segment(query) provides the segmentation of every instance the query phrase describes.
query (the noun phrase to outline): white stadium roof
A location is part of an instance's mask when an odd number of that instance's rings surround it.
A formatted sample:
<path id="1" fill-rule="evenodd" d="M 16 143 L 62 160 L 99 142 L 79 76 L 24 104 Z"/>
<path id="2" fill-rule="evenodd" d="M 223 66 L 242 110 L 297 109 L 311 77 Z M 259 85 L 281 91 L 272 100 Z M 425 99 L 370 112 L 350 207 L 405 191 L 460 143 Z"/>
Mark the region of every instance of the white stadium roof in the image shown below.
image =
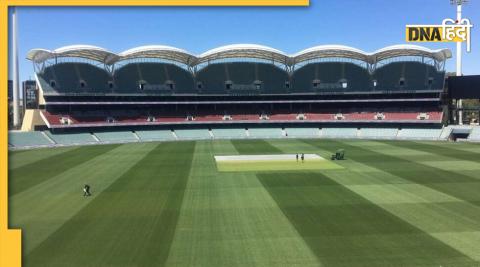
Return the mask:
<path id="1" fill-rule="evenodd" d="M 135 58 L 157 58 L 170 60 L 175 61 L 189 65 L 195 61 L 196 57 L 192 54 L 182 49 L 177 48 L 169 46 L 157 45 L 149 45 L 147 46 L 136 47 L 120 53 L 118 61 L 123 60 Z"/>
<path id="2" fill-rule="evenodd" d="M 295 54 L 291 56 L 294 59 L 295 63 L 299 63 L 305 61 L 318 58 L 333 57 L 341 57 L 361 60 L 364 61 L 369 62 L 368 53 L 358 49 L 351 47 L 340 45 L 320 45 L 322 46 L 317 46 L 306 49 Z"/>
<path id="3" fill-rule="evenodd" d="M 88 45 L 72 45 L 59 48 L 52 51 L 44 49 L 33 49 L 29 51 L 26 58 L 35 62 L 42 62 L 46 60 L 58 57 L 75 57 L 88 59 L 98 61 L 103 63 L 110 64 L 118 60 L 118 55 L 100 47 Z"/>
<path id="4" fill-rule="evenodd" d="M 174 61 L 192 66 L 214 60 L 232 58 L 251 58 L 269 60 L 279 63 L 290 65 L 318 58 L 334 57 L 355 59 L 367 62 L 372 64 L 386 59 L 403 56 L 422 56 L 434 59 L 438 61 L 443 61 L 453 56 L 449 49 L 443 49 L 433 50 L 425 47 L 413 45 L 397 45 L 386 47 L 370 53 L 351 47 L 340 45 L 322 45 L 306 49 L 295 54 L 289 55 L 279 50 L 265 46 L 253 44 L 234 44 L 220 47 L 210 50 L 199 55 L 195 55 L 181 49 L 173 47 L 160 45 L 152 45 L 133 48 L 118 54 L 113 53 L 105 49 L 99 47 L 87 45 L 75 45 L 62 47 L 54 50 L 38 49 L 31 49 L 26 58 L 36 63 L 40 63 L 50 59 L 65 57 L 74 57 L 94 60 L 109 65 L 113 64 L 119 61 L 137 58 L 156 58 Z"/>
<path id="5" fill-rule="evenodd" d="M 289 56 L 283 52 L 279 50 L 269 47 L 260 45 L 252 44 L 234 44 L 216 48 L 208 51 L 198 56 L 198 63 L 206 62 L 211 60 L 215 60 L 227 58 L 252 58 L 270 60 L 284 64 L 288 64 Z"/>

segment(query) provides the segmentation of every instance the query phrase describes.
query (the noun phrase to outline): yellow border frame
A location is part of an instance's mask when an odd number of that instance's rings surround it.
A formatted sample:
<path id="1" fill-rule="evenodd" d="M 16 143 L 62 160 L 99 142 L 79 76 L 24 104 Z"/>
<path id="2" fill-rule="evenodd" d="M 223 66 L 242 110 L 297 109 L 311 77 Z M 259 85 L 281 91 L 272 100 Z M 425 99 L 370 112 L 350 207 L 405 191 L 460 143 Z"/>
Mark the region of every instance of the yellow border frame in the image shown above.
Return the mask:
<path id="1" fill-rule="evenodd" d="M 0 113 L 0 152 L 0 240 L 0 266 L 4 267 L 14 267 L 21 266 L 21 229 L 8 229 L 8 141 L 8 107 L 7 92 L 6 88 L 8 77 L 8 57 L 9 53 L 8 48 L 8 8 L 12 6 L 309 6 L 309 0 L 137 0 L 69 0 L 0 0 L 0 20 L 4 26 L 0 29 L 0 39 L 4 40 L 0 46 L 0 50 L 4 52 L 0 54 L 0 83 L 4 89 L 0 91 L 1 106 Z"/>

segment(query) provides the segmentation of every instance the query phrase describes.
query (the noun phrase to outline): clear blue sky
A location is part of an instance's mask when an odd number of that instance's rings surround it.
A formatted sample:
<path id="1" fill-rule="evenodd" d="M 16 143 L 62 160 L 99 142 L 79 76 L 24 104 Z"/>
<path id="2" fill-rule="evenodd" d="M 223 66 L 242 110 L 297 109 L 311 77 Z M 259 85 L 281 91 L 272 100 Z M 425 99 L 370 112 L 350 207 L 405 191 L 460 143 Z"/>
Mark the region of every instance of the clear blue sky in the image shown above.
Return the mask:
<path id="1" fill-rule="evenodd" d="M 288 53 L 294 53 L 312 46 L 326 44 L 339 44 L 351 46 L 370 52 L 389 45 L 405 43 L 405 24 L 440 24 L 443 18 L 455 18 L 456 7 L 450 5 L 449 0 L 338 0 L 334 1 L 312 0 L 310 7 L 258 7 L 254 8 L 218 7 L 115 7 L 18 7 L 19 26 L 20 78 L 23 80 L 33 76 L 33 65 L 25 58 L 28 51 L 33 48 L 53 49 L 67 45 L 78 44 L 89 44 L 99 46 L 114 52 L 120 52 L 136 46 L 155 44 L 175 46 L 197 54 L 219 46 L 236 43 L 254 43 L 270 46 Z M 464 8 L 464 17 L 470 18 L 473 24 L 478 24 L 472 28 L 472 52 L 464 55 L 463 74 L 480 74 L 480 0 L 471 0 Z M 455 43 L 422 43 L 429 48 L 451 48 L 455 57 Z M 447 64 L 447 71 L 455 71 L 455 59 L 451 58 Z"/>

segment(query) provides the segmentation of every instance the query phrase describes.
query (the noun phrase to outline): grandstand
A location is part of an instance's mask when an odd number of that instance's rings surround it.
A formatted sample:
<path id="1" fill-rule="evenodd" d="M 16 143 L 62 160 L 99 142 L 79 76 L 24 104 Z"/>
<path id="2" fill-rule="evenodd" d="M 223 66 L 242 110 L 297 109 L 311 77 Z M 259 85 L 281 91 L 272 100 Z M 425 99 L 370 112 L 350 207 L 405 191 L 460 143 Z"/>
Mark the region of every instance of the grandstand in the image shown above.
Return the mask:
<path id="1" fill-rule="evenodd" d="M 158 45 L 137 47 L 117 54 L 96 46 L 74 45 L 53 50 L 33 49 L 27 56 L 34 64 L 41 93 L 39 116 L 43 122 L 34 124 L 35 129 L 43 132 L 33 133 L 32 144 L 20 141 L 22 136 L 12 138 L 11 147 L 99 143 L 207 139 L 280 138 L 334 138 L 439 139 L 444 115 L 441 98 L 444 89 L 445 61 L 452 56 L 449 49 L 433 50 L 419 46 L 407 45 L 391 46 L 369 53 L 350 47 L 338 45 L 325 45 L 313 47 L 290 55 L 276 49 L 260 45 L 240 44 L 215 48 L 197 56 L 179 48 Z"/>

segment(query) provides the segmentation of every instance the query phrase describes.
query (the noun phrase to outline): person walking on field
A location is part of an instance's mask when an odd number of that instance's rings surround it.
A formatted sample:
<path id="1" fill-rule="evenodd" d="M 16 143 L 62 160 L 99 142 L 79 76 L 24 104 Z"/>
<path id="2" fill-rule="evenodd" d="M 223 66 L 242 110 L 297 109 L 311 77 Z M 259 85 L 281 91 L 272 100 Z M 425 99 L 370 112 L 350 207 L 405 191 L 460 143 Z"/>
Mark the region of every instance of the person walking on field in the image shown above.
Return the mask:
<path id="1" fill-rule="evenodd" d="M 90 190 L 90 186 L 87 184 L 85 184 L 83 189 L 84 193 L 84 197 L 89 196 L 91 196 Z"/>
<path id="2" fill-rule="evenodd" d="M 296 160 L 298 163 L 299 159 L 299 156 L 297 152 L 296 156 Z"/>
<path id="3" fill-rule="evenodd" d="M 302 152 L 301 156 L 301 160 L 303 164 L 304 162 L 304 154 Z"/>

